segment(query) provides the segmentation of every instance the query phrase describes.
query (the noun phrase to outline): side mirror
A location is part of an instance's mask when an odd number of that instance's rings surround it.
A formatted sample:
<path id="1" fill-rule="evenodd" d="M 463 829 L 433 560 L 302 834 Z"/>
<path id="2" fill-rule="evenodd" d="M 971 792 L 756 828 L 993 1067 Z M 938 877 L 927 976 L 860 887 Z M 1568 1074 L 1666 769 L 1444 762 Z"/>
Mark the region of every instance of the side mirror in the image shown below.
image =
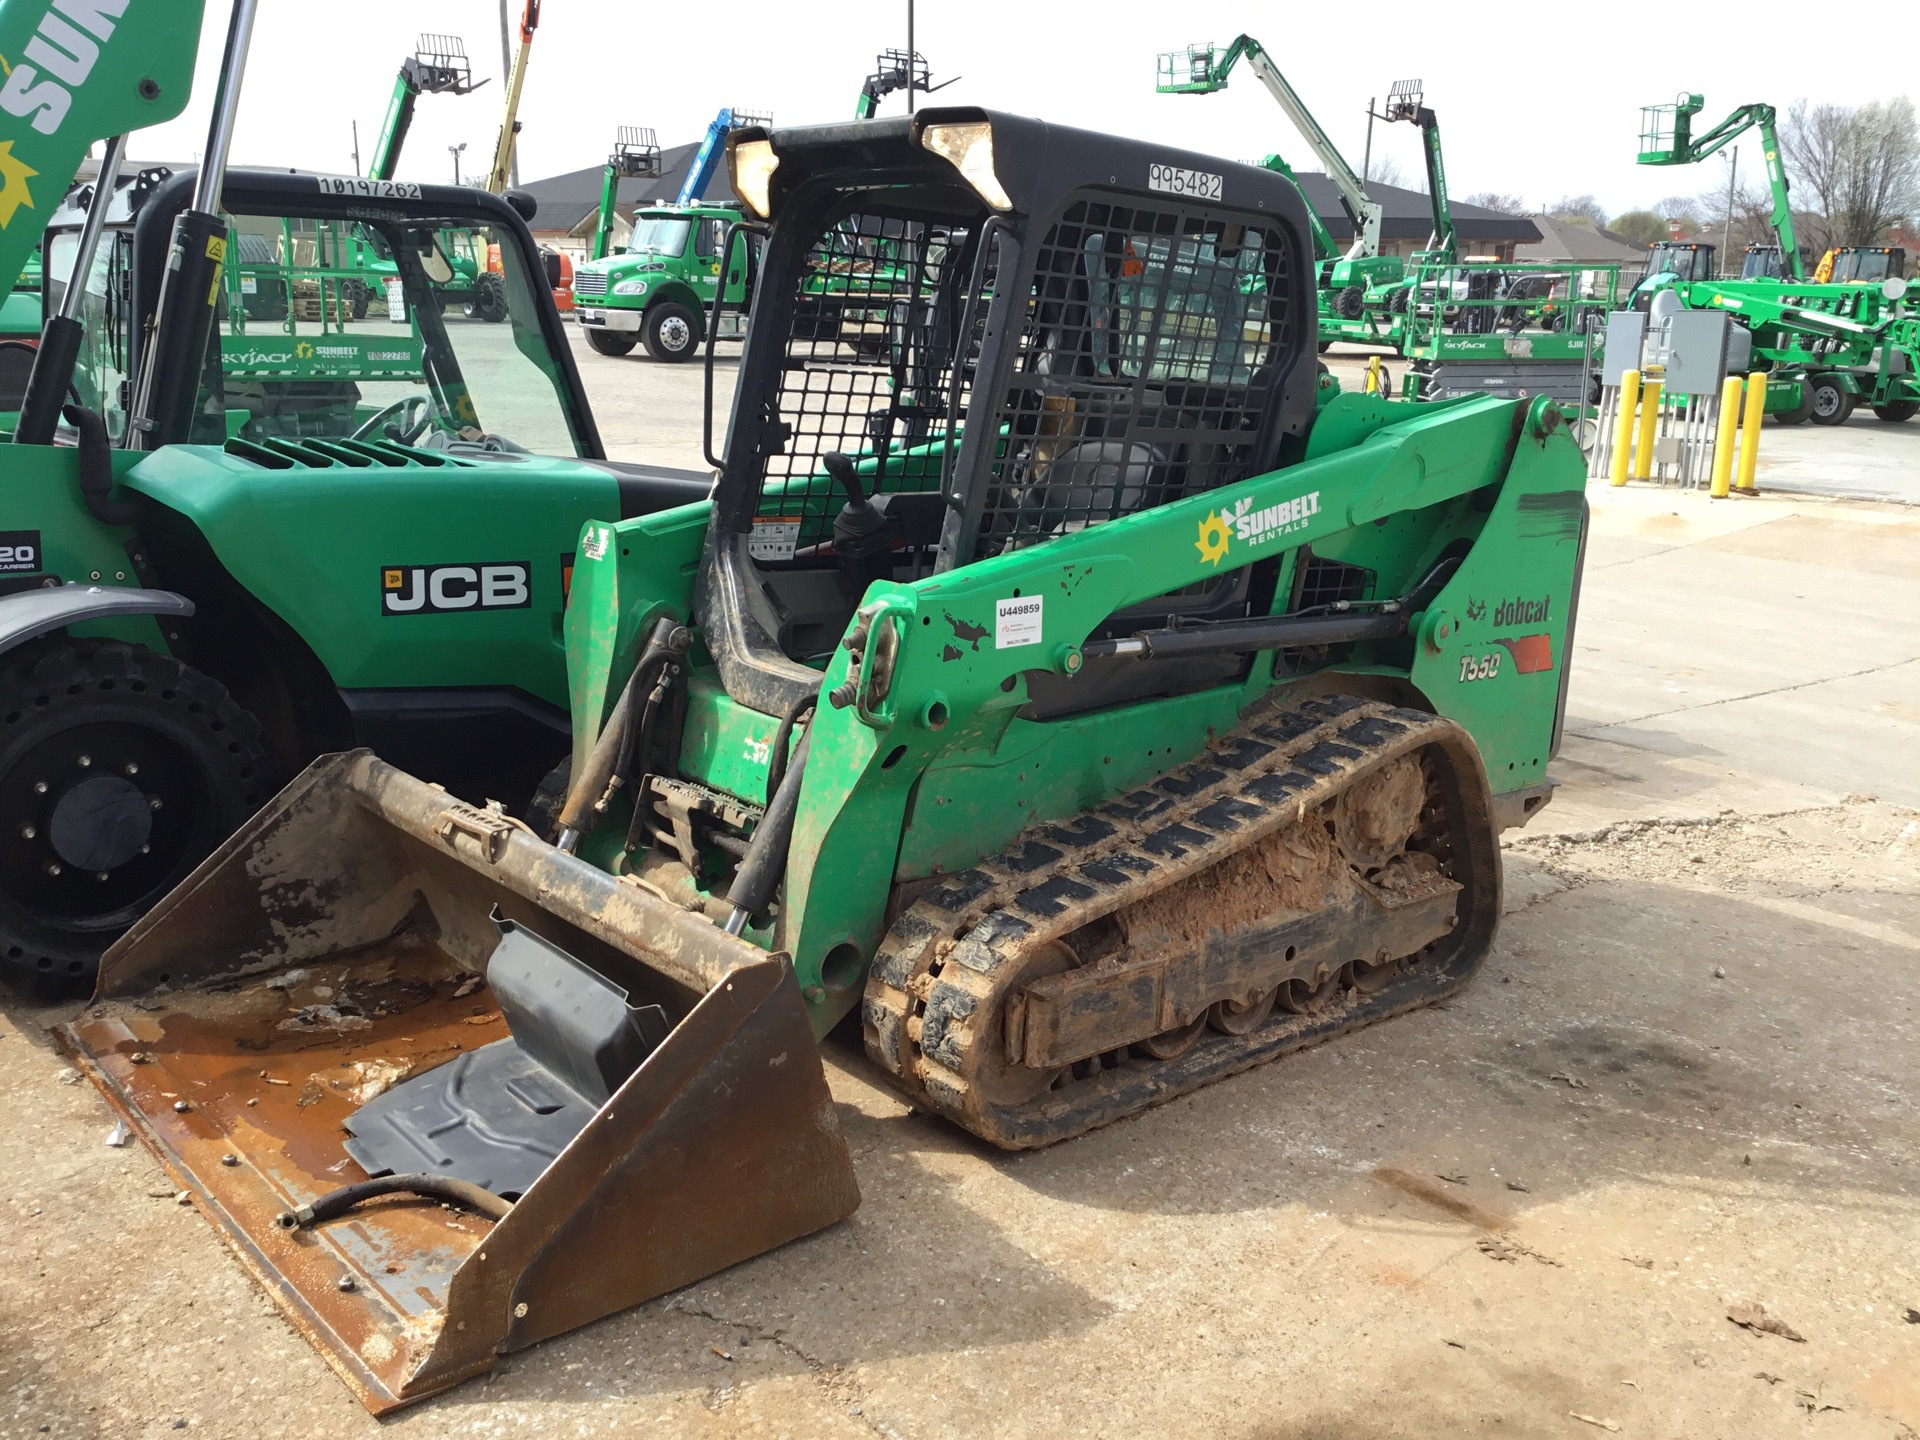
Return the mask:
<path id="1" fill-rule="evenodd" d="M 536 198 L 529 192 L 523 189 L 509 189 L 504 192 L 503 198 L 522 220 L 530 225 L 536 216 L 538 205 Z"/>

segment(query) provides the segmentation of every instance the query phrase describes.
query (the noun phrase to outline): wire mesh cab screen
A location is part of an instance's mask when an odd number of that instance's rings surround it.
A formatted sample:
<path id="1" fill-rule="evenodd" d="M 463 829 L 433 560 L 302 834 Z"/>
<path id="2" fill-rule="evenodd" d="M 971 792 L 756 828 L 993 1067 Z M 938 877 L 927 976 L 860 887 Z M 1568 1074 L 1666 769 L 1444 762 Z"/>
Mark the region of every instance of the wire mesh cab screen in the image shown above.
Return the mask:
<path id="1" fill-rule="evenodd" d="M 954 343 L 958 314 L 977 248 L 978 214 L 946 219 L 878 207 L 834 219 L 813 243 L 798 274 L 789 330 L 772 409 L 779 442 L 761 449 L 761 482 L 750 551 L 762 564 L 823 558 L 834 512 L 845 497 L 826 472 L 822 457 L 837 451 L 855 460 L 863 490 L 883 494 L 904 558 L 915 567 L 929 563 L 944 509 L 938 495 L 954 364 L 963 364 L 962 395 L 972 362 Z"/>
<path id="2" fill-rule="evenodd" d="M 1051 225 L 1033 227 L 1018 293 L 1002 295 L 1007 256 L 982 211 L 942 219 L 868 191 L 820 232 L 793 280 L 791 320 L 768 418 L 773 443 L 762 443 L 749 553 L 763 568 L 829 566 L 832 517 L 844 497 L 823 463 L 836 450 L 854 460 L 864 488 L 884 496 L 903 580 L 1234 482 L 1265 467 L 1262 449 L 1293 345 L 1290 304 L 1293 255 L 1280 230 L 1178 200 L 1074 194 Z M 981 354 L 991 314 L 1014 340 L 1011 360 Z M 981 366 L 998 379 L 991 409 L 973 404 Z M 964 451 L 959 439 L 970 425 L 983 428 Z"/>
<path id="3" fill-rule="evenodd" d="M 1269 423 L 1295 340 L 1290 331 L 1293 255 L 1281 231 L 1180 201 L 1083 195 L 1070 200 L 1036 247 L 1017 360 L 990 421 L 996 441 L 986 483 L 971 514 L 970 558 L 984 557 L 1231 483 L 1267 467 Z"/>

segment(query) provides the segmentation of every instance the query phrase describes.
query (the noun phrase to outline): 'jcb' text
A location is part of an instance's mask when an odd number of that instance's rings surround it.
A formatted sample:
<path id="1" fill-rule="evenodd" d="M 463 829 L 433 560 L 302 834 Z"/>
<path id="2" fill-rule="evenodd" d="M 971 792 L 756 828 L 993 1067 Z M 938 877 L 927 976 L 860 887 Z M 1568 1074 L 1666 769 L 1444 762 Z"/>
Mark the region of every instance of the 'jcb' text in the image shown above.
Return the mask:
<path id="1" fill-rule="evenodd" d="M 382 612 L 387 615 L 401 615 L 531 607 L 530 566 L 527 562 L 488 563 L 382 567 Z"/>

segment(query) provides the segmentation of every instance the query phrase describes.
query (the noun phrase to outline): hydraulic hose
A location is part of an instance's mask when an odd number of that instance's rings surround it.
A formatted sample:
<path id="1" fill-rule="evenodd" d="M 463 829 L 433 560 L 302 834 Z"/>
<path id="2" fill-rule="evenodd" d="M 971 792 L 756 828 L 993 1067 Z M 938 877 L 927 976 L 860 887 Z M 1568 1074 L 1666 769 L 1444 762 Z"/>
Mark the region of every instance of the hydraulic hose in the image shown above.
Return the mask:
<path id="1" fill-rule="evenodd" d="M 97 413 L 80 405 L 68 404 L 61 413 L 77 434 L 77 476 L 82 498 L 89 513 L 103 524 L 117 526 L 134 524 L 142 513 L 136 502 L 111 500 L 110 494 L 114 481 L 111 460 L 111 444 L 104 419 Z"/>
<path id="2" fill-rule="evenodd" d="M 732 935 L 739 935 L 752 915 L 763 913 L 784 873 L 796 819 L 811 734 L 810 726 L 796 745 L 785 775 L 753 834 L 747 854 L 738 869 L 726 901 L 733 909 L 723 928 Z"/>
<path id="3" fill-rule="evenodd" d="M 299 1207 L 276 1215 L 276 1223 L 285 1231 L 307 1228 L 336 1219 L 366 1201 L 394 1194 L 409 1194 L 458 1204 L 496 1222 L 506 1217 L 513 1204 L 470 1182 L 450 1176 L 421 1173 L 391 1175 L 343 1186 Z"/>
<path id="4" fill-rule="evenodd" d="M 664 616 L 655 625 L 580 774 L 574 777 L 558 818 L 557 848 L 571 853 L 603 816 L 610 792 L 624 777 L 622 770 L 639 751 L 636 708 L 643 686 L 652 686 L 658 672 L 686 653 L 692 639 L 688 629 Z"/>

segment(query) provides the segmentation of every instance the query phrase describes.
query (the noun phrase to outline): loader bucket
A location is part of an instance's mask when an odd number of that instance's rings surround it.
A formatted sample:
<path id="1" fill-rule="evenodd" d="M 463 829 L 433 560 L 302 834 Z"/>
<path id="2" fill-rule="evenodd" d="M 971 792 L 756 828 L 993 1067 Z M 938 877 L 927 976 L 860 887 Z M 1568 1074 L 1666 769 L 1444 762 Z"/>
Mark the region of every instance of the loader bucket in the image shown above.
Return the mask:
<path id="1" fill-rule="evenodd" d="M 320 759 L 105 954 L 94 1003 L 59 1038 L 283 1309 L 372 1412 L 404 1406 L 490 1368 L 499 1356 L 662 1294 L 847 1217 L 859 1203 L 853 1171 L 790 965 L 646 890 L 556 851 L 502 815 L 469 807 L 361 751 Z M 382 1196 L 321 1223 L 302 1223 L 302 1207 L 382 1169 L 453 1174 L 450 1188 Z"/>

